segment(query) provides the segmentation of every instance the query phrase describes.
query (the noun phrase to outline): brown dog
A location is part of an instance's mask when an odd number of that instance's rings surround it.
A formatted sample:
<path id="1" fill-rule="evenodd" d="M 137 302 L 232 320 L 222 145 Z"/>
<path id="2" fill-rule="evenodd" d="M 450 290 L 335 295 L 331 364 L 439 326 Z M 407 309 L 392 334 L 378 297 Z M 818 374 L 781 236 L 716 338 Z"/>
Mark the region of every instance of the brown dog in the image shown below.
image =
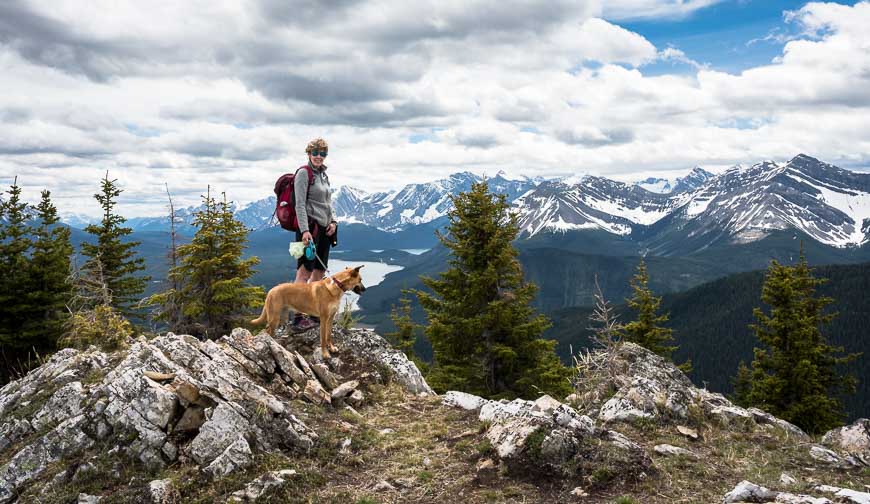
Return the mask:
<path id="1" fill-rule="evenodd" d="M 359 271 L 363 266 L 347 268 L 325 279 L 305 284 L 299 283 L 281 283 L 268 291 L 261 316 L 250 323 L 256 325 L 266 322 L 268 335 L 274 336 L 276 328 L 280 324 L 284 307 L 288 307 L 294 311 L 316 316 L 320 318 L 320 336 L 323 358 L 330 358 L 330 353 L 338 350 L 331 342 L 331 331 L 333 319 L 339 308 L 343 293 L 350 290 L 360 295 L 365 290 Z"/>

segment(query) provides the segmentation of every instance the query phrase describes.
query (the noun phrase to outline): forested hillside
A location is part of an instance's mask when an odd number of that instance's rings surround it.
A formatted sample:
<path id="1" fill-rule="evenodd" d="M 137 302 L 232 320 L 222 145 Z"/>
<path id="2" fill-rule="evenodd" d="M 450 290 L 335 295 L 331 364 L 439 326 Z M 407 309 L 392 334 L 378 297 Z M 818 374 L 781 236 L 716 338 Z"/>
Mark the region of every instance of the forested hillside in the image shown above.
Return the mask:
<path id="1" fill-rule="evenodd" d="M 732 389 L 731 381 L 741 360 L 752 362 L 752 349 L 757 343 L 748 325 L 754 321 L 752 314 L 753 307 L 761 306 L 760 294 L 765 271 L 756 271 L 732 275 L 696 287 L 684 292 L 664 295 L 662 309 L 671 313 L 668 327 L 674 328 L 674 336 L 679 348 L 674 355 L 676 363 L 691 358 L 694 369 L 690 376 L 697 386 L 706 386 L 711 390 L 730 393 Z M 834 297 L 831 309 L 840 313 L 823 332 L 832 344 L 845 346 L 845 352 L 865 352 L 845 370 L 859 379 L 856 395 L 843 399 L 851 419 L 870 415 L 870 310 L 867 295 L 870 290 L 870 263 L 863 264 L 822 266 L 814 269 L 815 275 L 830 280 L 820 289 L 819 294 Z M 571 308 L 550 313 L 554 326 L 544 335 L 559 341 L 558 351 L 563 360 L 570 359 L 569 345 L 576 351 L 588 345 L 588 324 L 589 308 Z M 625 306 L 621 304 L 617 307 L 623 321 L 631 316 L 625 313 Z M 624 299 L 610 299 L 617 304 Z"/>

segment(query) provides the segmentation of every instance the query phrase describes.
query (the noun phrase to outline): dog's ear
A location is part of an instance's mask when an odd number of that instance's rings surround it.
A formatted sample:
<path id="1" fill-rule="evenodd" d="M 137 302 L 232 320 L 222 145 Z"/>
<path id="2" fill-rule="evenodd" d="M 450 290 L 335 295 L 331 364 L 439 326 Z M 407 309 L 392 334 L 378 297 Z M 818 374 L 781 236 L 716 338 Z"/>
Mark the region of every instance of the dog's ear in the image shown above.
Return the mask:
<path id="1" fill-rule="evenodd" d="M 364 267 L 364 265 L 360 265 L 362 266 L 359 266 L 353 269 L 357 273 L 359 273 L 359 270 Z"/>

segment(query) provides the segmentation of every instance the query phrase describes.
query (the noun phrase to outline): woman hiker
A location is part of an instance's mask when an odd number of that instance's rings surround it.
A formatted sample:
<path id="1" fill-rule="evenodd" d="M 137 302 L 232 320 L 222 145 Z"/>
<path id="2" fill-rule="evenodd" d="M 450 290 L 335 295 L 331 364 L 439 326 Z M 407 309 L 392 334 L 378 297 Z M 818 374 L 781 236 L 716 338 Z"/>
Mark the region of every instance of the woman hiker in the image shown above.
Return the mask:
<path id="1" fill-rule="evenodd" d="M 316 257 L 312 260 L 307 260 L 304 253 L 298 260 L 295 283 L 304 283 L 317 281 L 323 279 L 328 262 L 330 248 L 336 241 L 337 222 L 334 220 L 331 202 L 330 185 L 324 162 L 328 154 L 328 143 L 323 138 L 316 138 L 307 144 L 308 165 L 315 180 L 309 187 L 309 171 L 303 168 L 298 169 L 294 178 L 295 208 L 300 230 L 296 232 L 296 241 L 301 241 L 307 246 L 312 239 L 315 243 Z M 297 312 L 292 323 L 293 329 L 298 331 L 310 329 L 319 323 L 316 317 L 308 318 Z"/>

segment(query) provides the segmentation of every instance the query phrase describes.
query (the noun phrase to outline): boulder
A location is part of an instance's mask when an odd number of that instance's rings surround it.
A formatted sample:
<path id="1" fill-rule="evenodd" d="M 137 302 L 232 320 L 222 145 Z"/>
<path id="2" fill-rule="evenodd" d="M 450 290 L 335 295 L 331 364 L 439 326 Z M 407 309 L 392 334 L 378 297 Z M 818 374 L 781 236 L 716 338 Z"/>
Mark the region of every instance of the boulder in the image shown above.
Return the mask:
<path id="1" fill-rule="evenodd" d="M 822 444 L 831 448 L 845 452 L 861 459 L 866 465 L 870 466 L 870 419 L 865 418 L 861 418 L 849 425 L 834 429 L 826 433 L 821 440 Z"/>
<path id="2" fill-rule="evenodd" d="M 870 493 L 832 486 L 820 485 L 813 489 L 819 492 L 831 494 L 837 498 L 837 502 L 841 503 L 856 504 L 870 504 Z"/>
<path id="3" fill-rule="evenodd" d="M 722 502 L 724 504 L 743 502 L 771 502 L 775 500 L 778 492 L 772 491 L 764 487 L 755 484 L 749 481 L 745 480 L 739 483 L 736 487 L 725 495 Z"/>
<path id="4" fill-rule="evenodd" d="M 452 407 L 456 407 L 467 410 L 478 410 L 485 404 L 489 402 L 489 400 L 467 393 L 459 391 L 447 391 L 442 398 L 442 404 Z"/>

